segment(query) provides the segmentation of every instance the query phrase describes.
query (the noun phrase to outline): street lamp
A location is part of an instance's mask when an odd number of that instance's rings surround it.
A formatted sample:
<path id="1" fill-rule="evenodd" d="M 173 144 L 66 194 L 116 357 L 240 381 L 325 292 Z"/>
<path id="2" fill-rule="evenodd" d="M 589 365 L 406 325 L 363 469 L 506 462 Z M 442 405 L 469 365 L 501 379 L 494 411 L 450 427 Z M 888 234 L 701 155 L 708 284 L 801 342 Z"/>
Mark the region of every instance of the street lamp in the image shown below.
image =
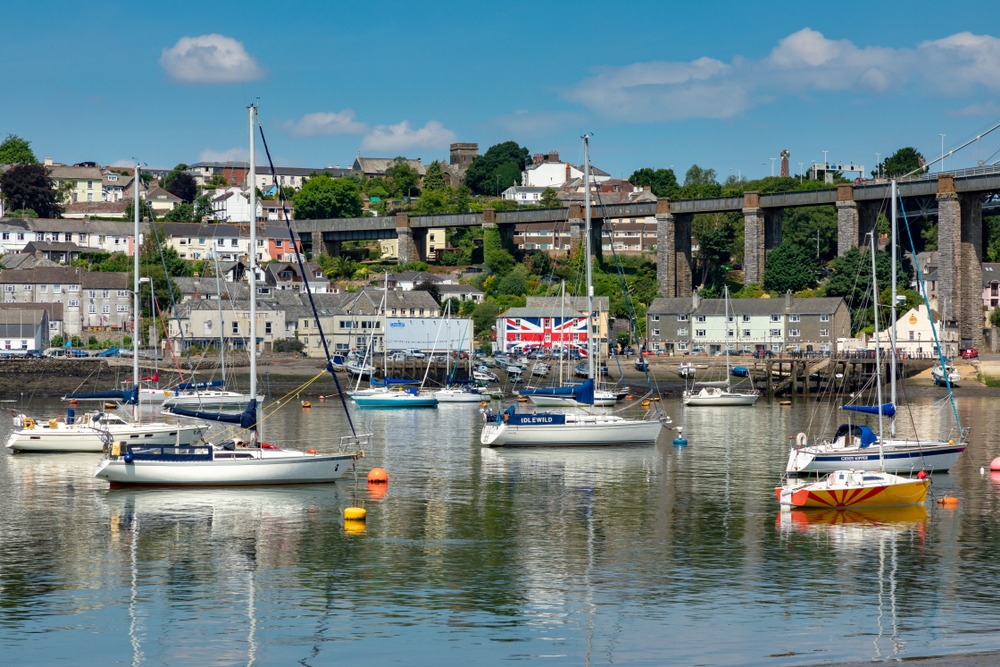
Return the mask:
<path id="1" fill-rule="evenodd" d="M 877 172 L 876 177 L 880 178 L 881 174 L 881 170 L 880 153 L 876 151 L 876 159 L 877 157 L 876 166 L 876 170 Z"/>
<path id="2" fill-rule="evenodd" d="M 942 172 L 944 171 L 944 139 L 946 135 L 942 133 L 939 135 L 941 139 L 941 153 L 940 166 L 939 171 Z"/>
<path id="3" fill-rule="evenodd" d="M 730 168 L 729 171 L 734 171 L 734 169 L 737 173 L 738 181 L 742 182 L 741 170 L 737 168 Z"/>
<path id="4" fill-rule="evenodd" d="M 771 162 L 771 175 L 773 178 L 774 174 L 775 162 L 776 158 L 772 157 L 770 158 Z"/>
<path id="5" fill-rule="evenodd" d="M 803 176 L 803 167 L 804 163 L 802 162 L 798 162 L 799 168 L 799 176 L 800 184 L 801 184 Z"/>

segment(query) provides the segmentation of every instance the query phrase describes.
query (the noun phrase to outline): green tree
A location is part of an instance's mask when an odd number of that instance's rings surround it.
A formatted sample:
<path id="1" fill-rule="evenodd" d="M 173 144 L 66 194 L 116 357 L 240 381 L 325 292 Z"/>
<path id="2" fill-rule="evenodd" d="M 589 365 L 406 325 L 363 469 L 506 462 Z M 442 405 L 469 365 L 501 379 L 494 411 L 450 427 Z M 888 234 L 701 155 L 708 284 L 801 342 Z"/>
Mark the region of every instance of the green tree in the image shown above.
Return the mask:
<path id="1" fill-rule="evenodd" d="M 991 326 L 995 328 L 1000 326 L 1000 308 L 994 308 L 990 313 L 989 319 Z"/>
<path id="2" fill-rule="evenodd" d="M 881 166 L 881 172 L 883 176 L 891 177 L 897 177 L 914 172 L 922 173 L 927 171 L 924 165 L 927 163 L 923 155 L 912 147 L 906 147 L 898 150 L 892 155 L 885 159 Z"/>
<path id="3" fill-rule="evenodd" d="M 445 179 L 443 170 L 440 161 L 435 160 L 429 164 L 424 175 L 423 184 L 423 192 L 445 192 L 448 188 Z"/>
<path id="4" fill-rule="evenodd" d="M 852 248 L 849 252 L 834 259 L 830 264 L 831 273 L 826 285 L 826 295 L 833 297 L 842 296 L 850 309 L 852 320 L 852 332 L 857 333 L 873 325 L 871 261 L 869 251 L 862 252 L 859 248 Z M 877 285 L 884 286 L 880 291 L 891 290 L 892 261 L 890 253 L 886 251 L 876 253 L 875 257 Z M 911 273 L 909 260 L 903 256 L 897 263 L 897 288 L 905 289 Z"/>
<path id="5" fill-rule="evenodd" d="M 815 258 L 800 245 L 793 242 L 782 242 L 779 246 L 768 253 L 765 263 L 765 272 L 764 289 L 782 294 L 789 290 L 796 292 L 817 286 L 817 279 Z"/>
<path id="6" fill-rule="evenodd" d="M 484 230 L 484 261 L 494 275 L 502 276 L 509 272 L 517 262 L 511 253 L 502 246 L 499 230 L 495 228 Z"/>
<path id="7" fill-rule="evenodd" d="M 16 165 L 17 164 L 36 164 L 39 162 L 30 147 L 30 142 L 16 135 L 8 134 L 6 138 L 0 145 L 0 164 Z"/>
<path id="8" fill-rule="evenodd" d="M 464 183 L 476 195 L 497 195 L 512 185 L 521 183 L 521 172 L 530 163 L 530 156 L 527 148 L 523 148 L 513 141 L 509 141 L 491 146 L 486 153 L 475 157 L 466 173 Z"/>
<path id="9" fill-rule="evenodd" d="M 528 277 L 529 273 L 527 267 L 523 264 L 517 264 L 508 272 L 502 275 L 497 282 L 495 289 L 495 294 L 500 295 L 512 295 L 510 296 L 525 295 L 528 291 Z"/>
<path id="10" fill-rule="evenodd" d="M 344 178 L 334 179 L 325 174 L 317 174 L 306 181 L 302 188 L 293 198 L 295 209 L 294 216 L 296 220 L 311 219 L 342 218 L 360 217 L 363 209 L 360 190 L 356 181 Z"/>
<path id="11" fill-rule="evenodd" d="M 543 190 L 540 198 L 539 203 L 542 208 L 562 208 L 562 203 L 558 196 L 557 192 L 552 187 L 548 187 Z"/>
<path id="12" fill-rule="evenodd" d="M 716 181 L 716 173 L 714 169 L 704 169 L 695 164 L 690 167 L 686 173 L 684 184 L 677 195 L 682 198 L 708 198 L 721 196 L 721 187 Z"/>
<path id="13" fill-rule="evenodd" d="M 420 215 L 433 215 L 449 213 L 451 212 L 449 199 L 447 191 L 437 190 L 425 190 L 410 209 L 412 213 Z"/>
<path id="14" fill-rule="evenodd" d="M 187 165 L 177 165 L 164 180 L 164 188 L 181 199 L 185 203 L 191 204 L 197 195 L 197 185 L 193 177 L 185 171 Z"/>
<path id="15" fill-rule="evenodd" d="M 811 251 L 812 262 L 827 262 L 837 255 L 837 221 L 835 208 L 827 206 L 786 209 L 782 222 L 782 234 L 781 243 L 792 243 Z"/>
<path id="16" fill-rule="evenodd" d="M 62 211 L 54 185 L 47 168 L 40 164 L 19 164 L 12 167 L 0 176 L 0 191 L 9 210 L 30 209 L 42 218 L 58 218 Z"/>
<path id="17" fill-rule="evenodd" d="M 167 222 L 188 222 L 195 221 L 194 208 L 191 203 L 181 203 L 171 210 L 164 214 L 163 220 Z"/>
<path id="18" fill-rule="evenodd" d="M 407 163 L 406 159 L 398 156 L 385 171 L 385 182 L 391 196 L 397 198 L 419 196 L 420 192 L 419 186 L 420 180 L 420 175 L 418 171 Z"/>
<path id="19" fill-rule="evenodd" d="M 648 186 L 653 194 L 658 197 L 675 198 L 680 188 L 675 175 L 672 169 L 658 169 L 654 170 L 648 167 L 644 167 L 634 172 L 629 178 L 629 182 L 636 186 L 644 187 Z"/>
<path id="20" fill-rule="evenodd" d="M 140 220 L 147 219 L 150 221 L 155 221 L 156 219 L 155 215 L 148 200 L 140 199 L 140 203 L 139 210 Z M 130 198 L 126 200 L 125 217 L 128 220 L 134 220 L 134 198 Z"/>
<path id="21" fill-rule="evenodd" d="M 731 260 L 737 226 L 730 215 L 700 215 L 695 217 L 692 226 L 692 234 L 698 241 L 697 269 L 699 274 L 698 284 L 704 287 L 717 287 L 721 289 L 726 267 Z"/>
<path id="22" fill-rule="evenodd" d="M 476 305 L 470 315 L 473 322 L 475 335 L 478 340 L 489 340 L 491 336 L 493 327 L 496 325 L 496 320 L 500 312 L 496 303 L 485 301 Z"/>

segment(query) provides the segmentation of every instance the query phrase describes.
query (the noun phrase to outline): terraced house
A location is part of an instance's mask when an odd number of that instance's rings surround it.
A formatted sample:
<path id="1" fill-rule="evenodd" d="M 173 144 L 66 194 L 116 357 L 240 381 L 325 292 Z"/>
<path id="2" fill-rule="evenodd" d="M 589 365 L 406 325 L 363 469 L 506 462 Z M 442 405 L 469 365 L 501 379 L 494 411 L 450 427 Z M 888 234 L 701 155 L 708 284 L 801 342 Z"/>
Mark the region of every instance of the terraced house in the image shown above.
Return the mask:
<path id="1" fill-rule="evenodd" d="M 692 354 L 724 354 L 727 344 L 731 353 L 836 353 L 839 340 L 850 337 L 850 313 L 843 298 L 794 298 L 789 292 L 784 298 L 730 299 L 728 313 L 723 299 L 703 299 L 696 293 L 691 298 L 656 298 L 648 308 L 646 319 L 646 349 L 654 353 L 675 355 Z"/>

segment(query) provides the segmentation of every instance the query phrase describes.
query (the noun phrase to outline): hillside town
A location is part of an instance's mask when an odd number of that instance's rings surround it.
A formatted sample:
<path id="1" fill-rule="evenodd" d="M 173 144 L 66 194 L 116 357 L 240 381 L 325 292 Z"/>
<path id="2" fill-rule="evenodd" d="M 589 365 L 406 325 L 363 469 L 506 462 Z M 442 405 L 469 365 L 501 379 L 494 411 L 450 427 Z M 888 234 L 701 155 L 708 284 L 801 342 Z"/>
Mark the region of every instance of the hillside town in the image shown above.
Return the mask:
<path id="1" fill-rule="evenodd" d="M 179 348 L 245 348 L 249 317 L 246 279 L 251 253 L 257 262 L 259 350 L 285 349 L 288 340 L 308 356 L 323 357 L 320 330 L 336 354 L 393 351 L 385 335 L 389 318 L 435 321 L 445 314 L 474 319 L 474 336 L 462 345 L 507 353 L 566 350 L 588 355 L 592 341 L 603 355 L 635 346 L 656 355 L 781 354 L 832 354 L 875 344 L 853 329 L 850 308 L 842 297 L 779 294 L 776 298 L 737 298 L 728 311 L 721 298 L 703 297 L 696 288 L 691 297 L 649 297 L 638 317 L 614 312 L 606 296 L 595 301 L 593 333 L 585 326 L 587 306 L 583 298 L 559 299 L 556 277 L 548 273 L 501 308 L 475 310 L 490 301 L 483 285 L 491 267 L 483 263 L 481 238 L 472 243 L 474 263 L 445 266 L 453 239 L 446 228 L 430 229 L 419 255 L 433 263 L 398 264 L 398 239 L 388 238 L 343 249 L 344 254 L 359 260 L 347 276 L 290 238 L 286 220 L 295 221 L 294 196 L 314 177 L 363 181 L 386 178 L 393 169 L 408 169 L 420 190 L 429 169 L 420 159 L 358 157 L 349 168 L 258 167 L 252 184 L 248 163 L 199 162 L 173 170 L 144 169 L 138 184 L 132 169 L 83 163 L 68 166 L 46 158 L 41 163 L 52 180 L 62 217 L 0 216 L 0 282 L 3 286 L 0 353 L 25 354 L 45 350 L 55 341 L 94 348 L 109 347 L 132 335 L 132 294 L 129 270 L 110 270 L 101 262 L 116 256 L 131 258 L 135 252 L 168 253 L 188 267 L 157 287 L 155 302 L 146 295 L 142 314 L 161 325 L 143 324 L 143 342 L 161 347 L 168 338 Z M 497 204 L 516 207 L 568 206 L 584 199 L 583 168 L 560 159 L 558 152 L 532 154 L 516 182 L 498 192 Z M 914 356 L 931 354 L 935 327 L 946 356 L 956 356 L 964 347 L 954 319 L 940 316 L 937 306 L 937 252 L 924 252 L 917 260 L 935 320 L 915 307 L 898 321 L 900 339 Z M 611 220 L 602 239 L 602 251 L 652 263 L 658 250 L 655 218 Z M 527 262 L 538 256 L 570 257 L 575 241 L 568 225 L 517 225 L 509 247 Z M 596 167 L 591 172 L 594 196 L 604 204 L 657 202 L 649 186 L 613 178 Z M 452 144 L 449 161 L 432 165 L 448 187 L 459 183 L 479 154 L 477 144 Z M 197 221 L 175 221 L 186 201 L 165 187 L 180 174 L 197 189 L 202 213 Z M 984 329 L 1000 298 L 1000 264 L 983 263 L 982 286 Z M 361 216 L 390 215 L 398 203 L 361 193 Z M 132 202 L 138 186 L 143 215 L 138 239 L 134 236 Z M 250 248 L 250 224 L 258 226 L 256 248 Z M 250 211 L 250 187 L 257 188 L 256 210 Z M 311 293 L 321 315 L 314 316 L 306 291 Z M 18 165 L 0 165 L 4 174 Z"/>

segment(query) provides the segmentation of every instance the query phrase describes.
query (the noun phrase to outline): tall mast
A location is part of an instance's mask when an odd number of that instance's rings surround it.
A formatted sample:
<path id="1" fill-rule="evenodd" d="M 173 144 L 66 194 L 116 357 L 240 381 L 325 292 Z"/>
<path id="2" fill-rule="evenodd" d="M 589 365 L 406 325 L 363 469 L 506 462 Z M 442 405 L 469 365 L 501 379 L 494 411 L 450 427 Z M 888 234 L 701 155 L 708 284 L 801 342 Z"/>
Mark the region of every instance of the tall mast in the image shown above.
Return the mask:
<path id="1" fill-rule="evenodd" d="M 898 358 L 896 350 L 897 290 L 897 195 L 897 183 L 894 178 L 891 182 L 890 194 L 891 198 L 890 217 L 891 263 L 891 294 L 889 335 L 891 360 L 890 365 L 890 402 L 895 406 L 897 399 L 897 372 L 896 363 Z M 895 437 L 895 419 L 890 417 L 890 435 Z"/>
<path id="2" fill-rule="evenodd" d="M 140 216 L 140 198 L 139 194 L 140 180 L 140 166 L 136 163 L 134 177 L 134 199 L 133 203 L 134 213 L 133 269 L 133 364 L 133 390 L 139 392 L 139 358 L 140 288 L 139 274 L 140 270 L 139 254 L 140 250 L 140 228 L 139 224 Z M 136 412 L 141 415 L 141 410 Z"/>
<path id="3" fill-rule="evenodd" d="M 248 178 L 249 182 L 250 227 L 249 272 L 248 282 L 250 307 L 249 314 L 249 337 L 251 346 L 250 361 L 250 395 L 252 401 L 257 395 L 257 365 L 256 361 L 257 351 L 256 294 L 256 204 L 255 181 L 255 144 L 256 106 L 252 104 L 248 106 L 250 123 L 249 164 Z"/>
<path id="4" fill-rule="evenodd" d="M 594 356 L 596 352 L 596 343 L 594 333 L 593 312 L 594 314 L 591 254 L 591 218 L 590 183 L 589 150 L 589 135 L 583 135 L 584 151 L 584 186 L 585 208 L 585 243 L 586 279 L 588 314 L 587 320 L 588 324 L 588 378 L 593 380 L 595 376 L 595 367 Z"/>

